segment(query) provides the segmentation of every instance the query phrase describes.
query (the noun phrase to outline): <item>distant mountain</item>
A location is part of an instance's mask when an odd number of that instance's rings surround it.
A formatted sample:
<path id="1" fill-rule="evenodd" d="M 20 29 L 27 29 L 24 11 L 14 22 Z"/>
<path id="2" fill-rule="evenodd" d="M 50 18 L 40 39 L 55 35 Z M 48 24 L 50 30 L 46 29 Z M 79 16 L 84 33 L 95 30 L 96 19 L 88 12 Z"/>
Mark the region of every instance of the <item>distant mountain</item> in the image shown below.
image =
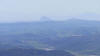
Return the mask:
<path id="1" fill-rule="evenodd" d="M 48 48 L 60 50 L 65 50 L 78 53 L 85 54 L 96 54 L 100 55 L 100 43 L 99 45 L 100 39 L 100 21 L 93 21 L 85 20 L 73 19 L 69 19 L 71 20 L 63 21 L 52 21 L 46 22 L 49 20 L 45 21 L 35 22 L 19 23 L 2 24 L 0 24 L 0 49 L 9 48 L 13 48 L 17 47 L 24 48 L 35 48 L 39 49 Z"/>
<path id="2" fill-rule="evenodd" d="M 94 13 L 83 13 L 85 14 L 81 14 L 75 17 L 78 18 L 88 20 L 99 20 L 100 22 L 100 14 Z"/>
<path id="3" fill-rule="evenodd" d="M 53 21 L 51 18 L 44 16 L 43 15 L 40 19 L 40 21 Z"/>

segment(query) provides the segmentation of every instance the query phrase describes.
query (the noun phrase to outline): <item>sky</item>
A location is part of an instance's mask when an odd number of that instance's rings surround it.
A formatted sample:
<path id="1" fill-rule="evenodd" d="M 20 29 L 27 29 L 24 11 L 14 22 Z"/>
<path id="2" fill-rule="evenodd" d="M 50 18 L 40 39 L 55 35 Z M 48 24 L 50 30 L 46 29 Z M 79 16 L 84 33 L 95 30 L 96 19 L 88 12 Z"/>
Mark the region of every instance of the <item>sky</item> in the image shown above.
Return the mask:
<path id="1" fill-rule="evenodd" d="M 0 22 L 12 22 L 27 21 L 34 21 L 39 20 L 40 17 L 45 16 L 49 17 L 55 20 L 61 20 L 75 17 L 78 18 L 82 18 L 82 19 L 86 18 L 84 19 L 100 20 L 99 17 L 100 19 L 100 0 L 0 0 Z"/>

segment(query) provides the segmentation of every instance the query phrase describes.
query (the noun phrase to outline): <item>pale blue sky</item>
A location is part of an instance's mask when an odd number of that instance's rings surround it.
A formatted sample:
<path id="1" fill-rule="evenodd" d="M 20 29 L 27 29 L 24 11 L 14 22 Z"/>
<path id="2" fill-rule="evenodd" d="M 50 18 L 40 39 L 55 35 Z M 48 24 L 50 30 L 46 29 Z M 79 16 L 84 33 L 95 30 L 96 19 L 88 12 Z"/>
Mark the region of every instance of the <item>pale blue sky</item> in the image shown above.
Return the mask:
<path id="1" fill-rule="evenodd" d="M 56 19 L 58 18 L 60 20 L 66 18 L 77 17 L 81 18 L 80 17 L 84 18 L 84 14 L 86 14 L 85 17 L 88 18 L 87 14 L 89 14 L 89 18 L 90 17 L 92 16 L 90 15 L 91 13 L 94 18 L 92 18 L 93 20 L 96 16 L 96 21 L 97 19 L 100 20 L 97 18 L 100 18 L 99 15 L 100 17 L 100 0 L 0 0 L 0 22 L 9 22 L 24 21 L 28 21 L 37 20 L 42 16 L 47 16 L 52 18 L 56 18 Z M 94 14 L 96 15 L 93 15 Z"/>

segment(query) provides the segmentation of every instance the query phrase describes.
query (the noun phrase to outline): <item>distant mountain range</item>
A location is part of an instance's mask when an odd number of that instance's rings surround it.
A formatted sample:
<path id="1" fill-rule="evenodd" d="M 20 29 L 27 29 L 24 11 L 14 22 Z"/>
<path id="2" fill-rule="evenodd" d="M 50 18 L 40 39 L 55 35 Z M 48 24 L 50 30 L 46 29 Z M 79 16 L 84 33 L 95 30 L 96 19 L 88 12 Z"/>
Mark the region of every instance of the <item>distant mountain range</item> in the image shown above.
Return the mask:
<path id="1" fill-rule="evenodd" d="M 49 20 L 45 19 L 47 20 L 44 19 L 44 21 L 33 22 L 15 23 L 6 23 L 0 24 L 0 49 L 18 48 L 26 48 L 24 49 L 28 48 L 45 49 L 45 48 L 49 49 L 62 50 L 72 52 L 83 54 L 86 54 L 91 55 L 89 54 L 96 55 L 100 55 L 100 43 L 99 45 L 100 39 L 100 21 L 91 21 L 87 20 L 73 19 L 68 20 L 64 21 L 52 21 L 48 19 Z"/>

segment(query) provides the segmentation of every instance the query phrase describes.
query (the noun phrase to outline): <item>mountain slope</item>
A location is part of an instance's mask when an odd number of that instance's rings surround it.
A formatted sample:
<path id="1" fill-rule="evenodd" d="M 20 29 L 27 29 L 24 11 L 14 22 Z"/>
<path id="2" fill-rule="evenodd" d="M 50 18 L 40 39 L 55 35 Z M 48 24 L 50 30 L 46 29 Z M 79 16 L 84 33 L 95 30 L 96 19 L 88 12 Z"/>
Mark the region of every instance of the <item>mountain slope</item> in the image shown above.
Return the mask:
<path id="1" fill-rule="evenodd" d="M 38 49 L 45 48 L 58 49 L 63 50 L 67 50 L 76 52 L 80 53 L 93 54 L 99 54 L 100 56 L 99 52 L 100 54 L 100 44 L 99 46 L 100 38 L 100 22 L 98 21 L 93 21 L 83 20 L 75 19 L 71 19 L 67 21 L 46 21 L 34 22 L 24 23 L 20 23 L 0 24 L 0 48 L 10 48 L 15 47 L 32 48 L 40 48 Z"/>
<path id="2" fill-rule="evenodd" d="M 36 49 L 25 49 L 19 48 L 16 48 L 12 49 L 8 49 L 1 51 L 0 52 L 0 56 L 75 56 L 73 55 L 68 52 L 57 50 L 48 51 Z"/>

